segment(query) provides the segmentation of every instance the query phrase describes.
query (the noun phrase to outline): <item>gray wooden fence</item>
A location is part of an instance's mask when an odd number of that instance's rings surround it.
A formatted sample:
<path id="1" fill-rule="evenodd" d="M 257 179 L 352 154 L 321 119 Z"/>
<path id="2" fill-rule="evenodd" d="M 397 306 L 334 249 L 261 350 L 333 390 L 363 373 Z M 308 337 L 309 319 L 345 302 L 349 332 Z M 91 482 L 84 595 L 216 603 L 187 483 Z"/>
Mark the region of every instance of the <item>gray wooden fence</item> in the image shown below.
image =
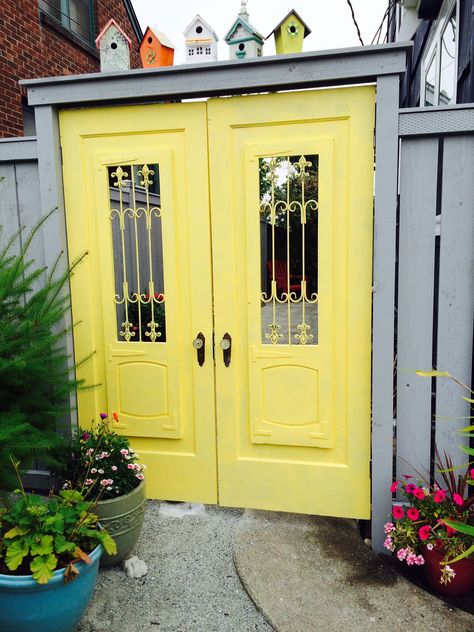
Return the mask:
<path id="1" fill-rule="evenodd" d="M 470 395 L 452 380 L 417 376 L 416 370 L 429 370 L 433 367 L 447 371 L 470 387 L 473 377 L 474 250 L 474 104 L 443 108 L 418 108 L 399 110 L 399 203 L 395 237 L 394 284 L 394 336 L 374 348 L 374 368 L 382 347 L 393 349 L 394 367 L 393 389 L 373 375 L 374 399 L 384 387 L 384 400 L 393 404 L 393 421 L 386 419 L 383 429 L 373 427 L 372 460 L 372 537 L 375 550 L 382 550 L 383 526 L 391 509 L 392 497 L 388 488 L 395 475 L 412 474 L 415 479 L 432 475 L 435 445 L 441 454 L 447 452 L 456 464 L 467 463 L 468 457 L 457 447 L 465 440 L 456 430 L 469 424 L 470 405 L 461 397 Z M 377 278 L 377 265 L 373 274 Z"/>

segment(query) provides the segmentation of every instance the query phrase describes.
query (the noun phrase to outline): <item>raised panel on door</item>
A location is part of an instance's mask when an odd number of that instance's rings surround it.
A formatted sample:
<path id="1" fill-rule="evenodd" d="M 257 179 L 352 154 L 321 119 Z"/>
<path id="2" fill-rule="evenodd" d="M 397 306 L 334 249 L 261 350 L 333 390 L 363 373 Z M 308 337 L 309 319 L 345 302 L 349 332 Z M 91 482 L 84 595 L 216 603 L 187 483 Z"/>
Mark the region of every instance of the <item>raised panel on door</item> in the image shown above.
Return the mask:
<path id="1" fill-rule="evenodd" d="M 208 342 L 212 339 L 212 299 L 211 295 L 206 123 L 205 104 L 172 104 L 61 112 L 60 120 L 70 261 L 84 251 L 89 253 L 72 280 L 73 319 L 79 322 L 74 335 L 77 360 L 93 352 L 93 357 L 79 368 L 79 376 L 98 387 L 79 394 L 79 419 L 85 425 L 105 410 L 119 413 L 115 429 L 128 436 L 148 468 L 148 496 L 176 500 L 217 502 L 215 439 L 214 372 L 210 348 L 203 366 L 198 365 L 193 340 L 200 331 Z"/>
<path id="2" fill-rule="evenodd" d="M 363 518 L 370 516 L 369 496 L 371 287 L 374 87 L 366 87 L 210 100 L 208 104 L 216 341 L 228 333 L 232 339 L 231 362 L 225 367 L 220 349 L 216 355 L 216 387 L 218 430 L 219 500 L 225 505 Z"/>

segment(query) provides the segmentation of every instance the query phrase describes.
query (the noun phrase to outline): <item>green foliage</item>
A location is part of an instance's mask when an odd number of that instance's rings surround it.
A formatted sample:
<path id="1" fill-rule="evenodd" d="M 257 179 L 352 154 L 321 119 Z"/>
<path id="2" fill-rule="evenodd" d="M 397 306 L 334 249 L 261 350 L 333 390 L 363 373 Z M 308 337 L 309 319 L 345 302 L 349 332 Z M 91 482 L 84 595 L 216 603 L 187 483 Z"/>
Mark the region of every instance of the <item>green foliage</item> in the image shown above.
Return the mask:
<path id="1" fill-rule="evenodd" d="M 117 434 L 110 428 L 106 414 L 102 412 L 100 421 L 87 430 L 78 428 L 71 440 L 63 440 L 60 446 L 54 451 L 55 463 L 54 474 L 58 476 L 64 489 L 79 489 L 87 499 L 102 500 L 114 498 L 128 493 L 137 487 L 144 478 L 143 470 L 145 466 L 137 463 L 138 457 L 125 436 Z M 118 422 L 118 416 L 114 412 L 113 418 Z"/>
<path id="2" fill-rule="evenodd" d="M 75 562 L 82 560 L 90 563 L 89 553 L 100 543 L 109 554 L 116 554 L 116 544 L 106 531 L 99 528 L 97 516 L 92 512 L 94 505 L 85 499 L 82 494 L 74 490 L 62 490 L 59 495 L 52 495 L 48 498 L 26 493 L 22 489 L 15 492 L 20 495 L 11 507 L 0 509 L 0 573 L 31 574 L 39 584 L 46 584 L 53 576 L 54 571 L 61 568 L 66 568 L 65 581 L 73 579 L 80 573 L 74 566 Z"/>
<path id="3" fill-rule="evenodd" d="M 36 267 L 28 254 L 32 240 L 52 213 L 48 213 L 25 237 L 23 229 L 4 241 L 0 250 L 0 489 L 11 489 L 15 484 L 15 477 L 10 466 L 10 458 L 20 462 L 22 468 L 28 467 L 34 457 L 44 457 L 50 448 L 58 443 L 57 422 L 69 409 L 69 394 L 80 384 L 69 375 L 67 365 L 68 356 L 64 346 L 64 338 L 68 330 L 62 325 L 64 316 L 69 308 L 67 288 L 70 276 L 77 263 L 59 274 L 59 257 L 50 274 L 45 267 Z"/>

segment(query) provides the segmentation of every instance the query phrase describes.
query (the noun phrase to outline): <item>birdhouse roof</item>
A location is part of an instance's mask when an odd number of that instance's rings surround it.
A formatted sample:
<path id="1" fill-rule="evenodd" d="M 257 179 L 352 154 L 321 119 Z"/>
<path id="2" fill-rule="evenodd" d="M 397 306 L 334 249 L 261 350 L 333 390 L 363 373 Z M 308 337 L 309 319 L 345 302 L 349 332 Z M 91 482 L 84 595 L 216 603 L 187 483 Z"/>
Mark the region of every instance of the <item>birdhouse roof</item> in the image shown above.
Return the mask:
<path id="1" fill-rule="evenodd" d="M 99 34 L 95 40 L 96 47 L 99 48 L 101 39 L 109 28 L 113 25 L 119 31 L 128 42 L 131 47 L 132 41 L 112 17 L 107 23 Z"/>
<path id="2" fill-rule="evenodd" d="M 261 35 L 253 25 L 248 21 L 239 16 L 235 21 L 224 38 L 227 43 L 240 25 L 252 36 L 262 41 L 265 39 L 263 35 Z"/>
<path id="3" fill-rule="evenodd" d="M 168 48 L 174 49 L 176 48 L 166 34 L 155 26 L 147 26 L 146 30 L 141 43 L 144 41 L 147 35 L 148 31 L 150 31 L 162 45 Z"/>
<path id="4" fill-rule="evenodd" d="M 311 30 L 301 17 L 295 10 L 291 10 L 280 22 L 273 30 L 268 36 L 267 39 L 276 31 L 280 28 L 287 19 L 293 15 L 294 16 L 301 22 L 303 26 L 305 31 L 304 36 L 305 37 L 311 33 Z"/>
<path id="5" fill-rule="evenodd" d="M 218 41 L 218 37 L 214 30 L 203 19 L 198 13 L 195 17 L 184 31 L 184 35 L 186 36 L 187 32 L 192 28 L 196 21 L 200 20 L 202 24 L 209 30 L 216 41 Z"/>

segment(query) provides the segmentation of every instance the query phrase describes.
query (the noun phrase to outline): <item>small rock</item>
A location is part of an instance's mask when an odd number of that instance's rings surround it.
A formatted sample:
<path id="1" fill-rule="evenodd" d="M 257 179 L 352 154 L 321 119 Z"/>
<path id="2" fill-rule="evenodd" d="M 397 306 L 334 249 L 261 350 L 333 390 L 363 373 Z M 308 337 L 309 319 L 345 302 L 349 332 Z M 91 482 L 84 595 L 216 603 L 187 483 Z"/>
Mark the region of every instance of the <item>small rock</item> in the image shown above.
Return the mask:
<path id="1" fill-rule="evenodd" d="M 132 556 L 123 562 L 123 567 L 128 577 L 133 578 L 140 578 L 147 574 L 148 570 L 147 564 L 136 556 Z"/>

